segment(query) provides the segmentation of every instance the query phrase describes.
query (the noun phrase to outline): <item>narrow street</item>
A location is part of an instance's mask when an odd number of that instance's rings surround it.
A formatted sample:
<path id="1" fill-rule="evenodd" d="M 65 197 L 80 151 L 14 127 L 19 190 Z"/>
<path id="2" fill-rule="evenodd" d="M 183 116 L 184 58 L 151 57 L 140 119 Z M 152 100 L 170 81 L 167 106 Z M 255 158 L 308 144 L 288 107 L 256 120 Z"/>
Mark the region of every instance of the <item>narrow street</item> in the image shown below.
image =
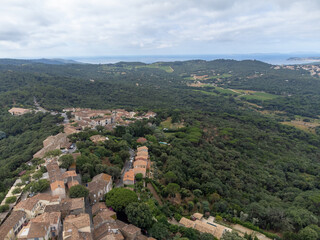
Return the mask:
<path id="1" fill-rule="evenodd" d="M 124 174 L 128 171 L 133 167 L 133 163 L 135 155 L 135 151 L 134 150 L 130 148 L 129 151 L 130 155 L 129 160 L 127 160 L 124 164 L 124 166 L 121 172 L 121 177 L 116 184 L 115 187 L 122 187 L 124 186 L 123 182 Z"/>

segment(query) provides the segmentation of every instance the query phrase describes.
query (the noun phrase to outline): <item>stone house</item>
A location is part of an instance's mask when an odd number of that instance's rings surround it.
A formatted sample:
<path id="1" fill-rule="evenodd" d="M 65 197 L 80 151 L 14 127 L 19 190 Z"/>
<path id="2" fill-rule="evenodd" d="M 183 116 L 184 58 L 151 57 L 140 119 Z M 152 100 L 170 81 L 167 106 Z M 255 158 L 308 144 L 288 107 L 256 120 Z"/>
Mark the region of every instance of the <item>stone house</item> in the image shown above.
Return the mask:
<path id="1" fill-rule="evenodd" d="M 3 224 L 0 227 L 0 239 L 5 240 L 14 240 L 19 232 L 22 228 L 25 223 L 26 223 L 27 219 L 26 214 L 25 212 L 21 210 L 16 210 L 18 211 L 13 211 Z"/>
<path id="2" fill-rule="evenodd" d="M 92 181 L 87 184 L 87 186 L 89 190 L 89 195 L 90 203 L 93 204 L 100 201 L 104 200 L 104 195 L 108 192 L 112 190 L 112 178 L 110 175 L 103 173 L 100 174 L 95 176 L 92 180 Z"/>

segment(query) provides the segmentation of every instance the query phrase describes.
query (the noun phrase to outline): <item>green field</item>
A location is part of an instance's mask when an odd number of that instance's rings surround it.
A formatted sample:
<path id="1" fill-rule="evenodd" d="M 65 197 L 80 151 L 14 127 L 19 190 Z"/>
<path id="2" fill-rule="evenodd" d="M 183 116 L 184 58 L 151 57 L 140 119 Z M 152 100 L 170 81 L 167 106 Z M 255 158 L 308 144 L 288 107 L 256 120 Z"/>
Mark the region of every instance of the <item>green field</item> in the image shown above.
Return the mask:
<path id="1" fill-rule="evenodd" d="M 212 76 L 208 78 L 208 80 L 211 79 L 226 78 L 233 76 L 230 74 L 221 74 L 223 75 Z"/>
<path id="2" fill-rule="evenodd" d="M 172 73 L 174 70 L 170 67 L 172 66 L 163 66 L 159 64 L 155 63 L 151 64 L 142 66 L 136 66 L 136 68 L 154 68 L 163 70 L 167 72 L 168 73 Z"/>
<path id="3" fill-rule="evenodd" d="M 271 94 L 263 92 L 253 92 L 247 95 L 242 95 L 241 98 L 243 98 L 247 100 L 251 100 L 253 99 L 265 101 L 263 100 L 269 100 L 274 99 L 280 97 L 277 95 Z"/>
<path id="4" fill-rule="evenodd" d="M 232 91 L 232 90 L 219 87 L 217 87 L 214 89 L 224 94 L 228 94 L 239 95 L 239 93 Z"/>

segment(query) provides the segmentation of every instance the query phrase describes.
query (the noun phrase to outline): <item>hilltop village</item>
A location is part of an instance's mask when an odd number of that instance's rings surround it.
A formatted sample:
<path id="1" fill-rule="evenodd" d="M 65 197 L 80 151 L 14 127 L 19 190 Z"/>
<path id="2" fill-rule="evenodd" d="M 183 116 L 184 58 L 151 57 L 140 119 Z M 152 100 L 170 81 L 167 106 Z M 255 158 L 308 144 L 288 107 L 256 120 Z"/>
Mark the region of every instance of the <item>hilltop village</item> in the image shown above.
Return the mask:
<path id="1" fill-rule="evenodd" d="M 27 163 L 33 171 L 22 171 L 5 198 L 1 203 L 1 207 L 8 206 L 8 210 L 0 214 L 1 223 L 0 230 L 0 239 L 10 240 L 15 239 L 61 239 L 65 240 L 80 239 L 105 240 L 109 239 L 150 240 L 155 236 L 162 240 L 161 233 L 151 234 L 146 231 L 146 225 L 139 223 L 140 216 L 127 219 L 122 217 L 123 211 L 110 203 L 108 194 L 118 189 L 125 189 L 147 202 L 154 209 L 156 205 L 163 207 L 163 199 L 154 179 L 154 175 L 159 174 L 156 166 L 151 160 L 149 149 L 150 138 L 140 137 L 136 138 L 133 145 L 135 149 L 120 150 L 118 157 L 124 154 L 124 163 L 111 161 L 116 157 L 105 158 L 105 165 L 93 164 L 94 168 L 90 170 L 90 158 L 96 154 L 101 155 L 105 145 L 121 144 L 120 139 L 104 133 L 118 132 L 119 127 L 127 127 L 137 121 L 150 120 L 157 115 L 153 112 L 129 112 L 122 109 L 110 110 L 98 110 L 75 108 L 63 109 L 62 115 L 64 119 L 62 125 L 63 131 L 54 136 L 50 136 L 43 141 L 43 148 L 34 154 L 32 161 Z M 207 212 L 201 213 L 194 210 L 190 217 L 184 217 L 177 215 L 165 222 L 173 229 L 178 228 L 179 232 L 192 231 L 184 234 L 208 234 L 205 239 L 221 239 L 224 234 L 235 230 L 241 235 L 252 234 L 260 239 L 269 240 L 262 234 L 236 225 L 232 227 L 223 225 Z M 174 183 L 170 183 L 168 187 L 169 201 L 179 205 L 180 199 L 176 198 L 177 190 L 169 190 L 169 186 L 176 187 Z M 18 117 L 33 111 L 19 108 L 15 108 L 8 110 L 11 114 Z M 88 145 L 93 154 L 83 151 L 81 145 Z M 130 196 L 118 196 L 114 201 L 122 201 Z M 121 172 L 117 172 L 113 165 L 121 166 Z M 160 146 L 167 146 L 167 142 L 158 142 Z M 163 225 L 158 231 L 166 231 Z M 87 140 L 78 140 L 84 138 L 83 133 Z M 59 114 L 54 111 L 50 114 Z M 152 216 L 150 212 L 145 214 Z M 167 128 L 162 128 L 167 132 Z"/>
<path id="2" fill-rule="evenodd" d="M 150 112 L 136 117 L 136 113 L 119 109 L 114 111 L 106 110 L 76 109 L 65 109 L 72 115 L 73 123 L 64 123 L 65 132 L 49 137 L 43 141 L 43 148 L 34 155 L 34 159 L 28 163 L 31 167 L 33 164 L 37 171 L 32 174 L 25 180 L 26 170 L 20 173 L 18 178 L 2 203 L 2 205 L 9 203 L 8 199 L 14 199 L 8 212 L 1 214 L 0 239 L 66 239 L 153 239 L 142 235 L 141 229 L 133 225 L 117 220 L 116 213 L 104 203 L 105 194 L 111 191 L 114 186 L 113 178 L 110 174 L 101 173 L 93 177 L 85 186 L 80 175 L 76 170 L 77 158 L 82 154 L 76 151 L 76 146 L 71 143 L 68 137 L 69 133 L 77 133 L 86 128 L 94 129 L 99 126 L 111 129 L 117 126 L 126 125 L 138 119 L 154 117 L 155 113 Z M 141 174 L 146 177 L 151 165 L 146 145 L 138 148 L 134 163 L 124 174 L 123 182 L 129 185 L 134 185 L 136 175 Z M 42 182 L 47 180 L 50 188 L 42 193 L 35 193 L 31 187 L 28 191 L 18 191 L 14 189 L 22 189 L 31 182 Z M 70 189 L 82 185 L 88 190 L 88 196 L 78 198 L 70 197 Z M 61 167 L 61 161 L 58 160 L 65 156 L 71 156 L 73 163 L 66 169 Z M 31 110 L 19 108 L 14 108 L 9 111 L 12 115 L 19 116 L 31 112 Z M 95 135 L 90 138 L 95 145 L 108 139 L 99 135 Z M 36 176 L 42 168 L 46 170 L 39 180 Z"/>

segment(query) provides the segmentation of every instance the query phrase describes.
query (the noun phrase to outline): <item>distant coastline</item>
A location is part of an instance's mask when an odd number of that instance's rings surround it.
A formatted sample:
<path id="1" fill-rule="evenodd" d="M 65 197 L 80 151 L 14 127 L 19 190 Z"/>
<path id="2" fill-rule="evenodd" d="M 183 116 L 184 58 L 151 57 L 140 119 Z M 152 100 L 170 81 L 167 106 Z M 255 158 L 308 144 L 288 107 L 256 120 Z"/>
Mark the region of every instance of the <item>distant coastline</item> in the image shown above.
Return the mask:
<path id="1" fill-rule="evenodd" d="M 316 62 L 320 61 L 320 57 L 291 57 L 286 60 L 291 61 L 299 61 L 312 62 Z"/>
<path id="2" fill-rule="evenodd" d="M 304 64 L 308 63 L 307 59 L 311 58 L 306 54 L 213 54 L 209 55 L 140 55 L 118 56 L 108 56 L 86 57 L 73 57 L 67 58 L 74 60 L 78 62 L 96 64 L 111 64 L 123 61 L 124 62 L 142 62 L 148 64 L 156 62 L 171 62 L 176 61 L 199 60 L 203 60 L 210 61 L 218 59 L 231 59 L 240 61 L 241 60 L 256 60 L 264 62 L 275 65 L 285 65 Z M 312 60 L 310 62 L 314 62 L 317 60 Z M 318 55 L 317 53 L 313 55 Z"/>

